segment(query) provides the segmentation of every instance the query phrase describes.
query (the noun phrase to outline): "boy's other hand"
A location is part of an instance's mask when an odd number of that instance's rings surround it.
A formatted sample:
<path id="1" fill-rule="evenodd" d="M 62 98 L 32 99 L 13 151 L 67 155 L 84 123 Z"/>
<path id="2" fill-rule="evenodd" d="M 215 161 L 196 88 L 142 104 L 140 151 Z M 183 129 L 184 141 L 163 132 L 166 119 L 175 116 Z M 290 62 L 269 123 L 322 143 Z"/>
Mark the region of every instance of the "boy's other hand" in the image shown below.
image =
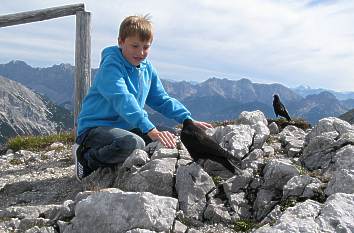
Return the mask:
<path id="1" fill-rule="evenodd" d="M 193 124 L 205 130 L 209 128 L 213 128 L 214 127 L 210 124 L 206 122 L 198 121 L 193 121 Z"/>
<path id="2" fill-rule="evenodd" d="M 167 131 L 160 131 L 155 128 L 156 129 L 151 130 L 147 135 L 154 141 L 158 140 L 159 141 L 165 146 L 168 148 L 175 148 L 176 146 L 176 140 L 175 135 Z"/>

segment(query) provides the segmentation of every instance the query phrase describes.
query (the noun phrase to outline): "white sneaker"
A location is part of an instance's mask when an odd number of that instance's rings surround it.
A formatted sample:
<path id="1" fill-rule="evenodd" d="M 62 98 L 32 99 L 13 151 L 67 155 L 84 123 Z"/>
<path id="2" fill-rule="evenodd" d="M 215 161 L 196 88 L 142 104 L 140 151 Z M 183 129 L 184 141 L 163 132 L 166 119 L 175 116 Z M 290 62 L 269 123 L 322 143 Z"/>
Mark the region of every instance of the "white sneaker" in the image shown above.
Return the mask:
<path id="1" fill-rule="evenodd" d="M 80 146 L 79 144 L 75 143 L 72 147 L 72 153 L 73 159 L 75 162 L 75 173 L 77 180 L 81 182 L 83 178 L 91 174 L 92 172 L 92 170 L 87 166 L 87 162 L 85 161 L 80 153 L 78 153 L 78 150 Z"/>

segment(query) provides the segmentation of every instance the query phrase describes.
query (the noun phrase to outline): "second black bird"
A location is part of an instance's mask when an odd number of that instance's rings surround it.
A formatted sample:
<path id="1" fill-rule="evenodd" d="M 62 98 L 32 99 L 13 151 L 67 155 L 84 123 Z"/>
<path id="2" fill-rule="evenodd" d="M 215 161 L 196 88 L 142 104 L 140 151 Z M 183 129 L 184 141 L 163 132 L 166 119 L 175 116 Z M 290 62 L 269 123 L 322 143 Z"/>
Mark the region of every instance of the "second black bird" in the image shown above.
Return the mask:
<path id="1" fill-rule="evenodd" d="M 291 119 L 285 107 L 281 102 L 279 96 L 280 95 L 275 94 L 273 97 L 273 106 L 276 117 L 278 117 L 278 115 L 284 117 L 289 121 L 291 121 Z"/>
<path id="2" fill-rule="evenodd" d="M 195 125 L 192 120 L 187 119 L 183 122 L 183 126 L 180 137 L 183 144 L 184 144 L 194 161 L 196 161 L 199 159 L 209 159 L 219 163 L 229 170 L 234 174 L 236 170 L 235 166 L 228 160 L 235 160 L 234 156 L 229 152 L 225 150 L 216 142 L 209 136 L 204 132 L 204 130 Z M 237 161 L 238 164 L 241 161 Z"/>

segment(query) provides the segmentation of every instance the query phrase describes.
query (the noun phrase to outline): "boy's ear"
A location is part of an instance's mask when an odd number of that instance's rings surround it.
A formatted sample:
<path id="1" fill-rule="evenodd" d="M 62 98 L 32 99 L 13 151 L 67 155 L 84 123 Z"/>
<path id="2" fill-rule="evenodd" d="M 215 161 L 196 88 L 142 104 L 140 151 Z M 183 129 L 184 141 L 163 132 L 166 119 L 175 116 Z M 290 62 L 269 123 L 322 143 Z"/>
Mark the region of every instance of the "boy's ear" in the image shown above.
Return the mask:
<path id="1" fill-rule="evenodd" d="M 124 40 L 120 38 L 118 38 L 118 45 L 121 46 L 124 42 Z"/>

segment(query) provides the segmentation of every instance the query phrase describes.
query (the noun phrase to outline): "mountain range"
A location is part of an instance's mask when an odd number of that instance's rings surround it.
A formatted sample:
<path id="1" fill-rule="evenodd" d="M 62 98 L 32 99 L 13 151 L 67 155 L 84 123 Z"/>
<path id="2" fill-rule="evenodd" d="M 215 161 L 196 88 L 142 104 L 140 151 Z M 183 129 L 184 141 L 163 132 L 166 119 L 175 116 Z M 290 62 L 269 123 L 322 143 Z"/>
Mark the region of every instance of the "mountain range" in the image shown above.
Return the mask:
<path id="1" fill-rule="evenodd" d="M 336 96 L 337 99 L 341 100 L 354 99 L 354 92 L 341 92 L 330 90 L 325 89 L 321 88 L 312 88 L 308 86 L 300 85 L 300 86 L 293 88 L 291 88 L 293 91 L 299 94 L 304 97 L 314 94 L 318 94 L 322 92 L 327 91 L 331 93 Z"/>
<path id="2" fill-rule="evenodd" d="M 285 104 L 291 116 L 298 118 L 303 118 L 313 124 L 323 117 L 334 116 L 338 116 L 353 108 L 354 104 L 350 106 L 350 100 L 338 100 L 334 94 L 329 91 L 325 91 L 304 97 L 292 90 L 280 84 L 263 84 L 253 83 L 247 79 L 241 79 L 236 81 L 224 79 L 212 78 L 195 85 L 190 85 L 186 82 L 175 83 L 164 81 L 164 85 L 167 91 L 171 95 L 180 99 L 192 112 L 196 118 L 206 120 L 216 120 L 233 119 L 241 112 L 246 110 L 250 111 L 258 109 L 264 112 L 269 119 L 274 117 L 272 105 L 273 94 L 278 93 L 281 97 L 282 102 Z"/>
<path id="3" fill-rule="evenodd" d="M 287 108 L 292 118 L 303 118 L 314 125 L 319 119 L 330 116 L 339 116 L 354 108 L 354 92 L 336 92 L 331 90 L 319 89 L 312 89 L 308 87 L 300 87 L 292 89 L 280 84 L 266 84 L 254 83 L 248 79 L 232 80 L 213 77 L 199 83 L 195 83 L 184 81 L 174 81 L 162 79 L 165 89 L 171 96 L 176 98 L 186 105 L 195 119 L 207 121 L 234 119 L 243 111 L 247 111 L 260 110 L 265 113 L 268 118 L 274 118 L 272 103 L 273 94 L 277 93 Z M 34 68 L 22 61 L 12 61 L 6 64 L 0 64 L 0 75 L 20 83 L 43 96 L 46 96 L 52 102 L 71 111 L 73 110 L 74 66 L 67 64 L 54 65 L 46 68 Z M 148 109 L 152 121 L 157 125 L 175 126 L 175 122 L 167 119 L 161 115 Z M 92 68 L 92 75 L 93 79 L 97 70 Z"/>

